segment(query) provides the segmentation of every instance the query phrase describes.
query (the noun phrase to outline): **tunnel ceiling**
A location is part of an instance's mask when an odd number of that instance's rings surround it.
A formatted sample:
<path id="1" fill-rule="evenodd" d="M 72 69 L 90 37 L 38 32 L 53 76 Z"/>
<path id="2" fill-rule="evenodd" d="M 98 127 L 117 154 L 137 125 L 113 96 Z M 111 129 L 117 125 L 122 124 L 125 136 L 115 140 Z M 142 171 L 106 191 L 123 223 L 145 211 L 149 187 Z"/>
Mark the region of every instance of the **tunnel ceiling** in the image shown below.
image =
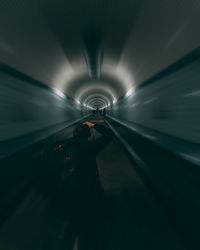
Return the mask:
<path id="1" fill-rule="evenodd" d="M 198 27 L 200 3 L 194 0 L 189 1 L 185 0 L 180 1 L 156 0 L 83 0 L 39 0 L 0 0 L 0 28 L 1 32 L 0 45 L 0 61 L 65 94 L 74 98 L 83 104 L 95 107 L 102 107 L 108 105 L 127 92 L 162 70 L 184 55 L 199 46 L 200 38 Z M 184 38 L 184 43 L 180 41 Z"/>

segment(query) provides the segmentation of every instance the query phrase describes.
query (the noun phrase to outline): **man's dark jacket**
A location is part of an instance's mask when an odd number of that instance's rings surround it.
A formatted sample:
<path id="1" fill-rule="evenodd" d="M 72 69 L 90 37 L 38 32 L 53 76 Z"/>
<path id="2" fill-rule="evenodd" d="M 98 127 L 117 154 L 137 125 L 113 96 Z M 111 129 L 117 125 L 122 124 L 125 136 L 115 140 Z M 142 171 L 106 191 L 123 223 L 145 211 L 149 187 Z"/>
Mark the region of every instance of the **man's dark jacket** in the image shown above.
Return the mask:
<path id="1" fill-rule="evenodd" d="M 111 132 L 108 128 L 103 125 L 97 124 L 95 124 L 93 128 L 101 134 L 102 136 L 97 139 L 90 141 L 84 138 L 77 138 L 75 137 L 68 140 L 68 141 L 77 143 L 79 145 L 80 151 L 79 158 L 80 156 L 80 161 L 78 173 L 80 180 L 83 185 L 90 186 L 96 180 L 98 171 L 96 161 L 96 157 L 99 151 L 100 151 L 108 144 L 111 139 Z"/>

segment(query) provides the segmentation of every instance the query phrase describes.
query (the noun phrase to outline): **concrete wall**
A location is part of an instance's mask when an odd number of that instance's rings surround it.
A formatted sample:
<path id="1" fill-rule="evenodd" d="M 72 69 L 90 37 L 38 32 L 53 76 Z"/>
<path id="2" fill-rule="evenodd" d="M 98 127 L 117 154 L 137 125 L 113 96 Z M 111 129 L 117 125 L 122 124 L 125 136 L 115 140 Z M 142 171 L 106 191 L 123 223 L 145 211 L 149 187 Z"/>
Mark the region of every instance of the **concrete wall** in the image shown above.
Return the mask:
<path id="1" fill-rule="evenodd" d="M 114 105 L 108 110 L 108 114 L 118 119 L 136 123 L 179 138 L 184 139 L 191 142 L 200 143 L 200 65 L 200 58 L 192 63 L 177 71 L 152 83 L 148 86 L 139 89 L 133 95 Z"/>
<path id="2" fill-rule="evenodd" d="M 60 124 L 64 126 L 82 117 L 87 114 L 87 110 L 84 110 L 80 105 L 76 104 L 73 100 L 69 99 L 65 99 L 60 97 L 48 89 L 40 87 L 36 85 L 31 84 L 2 72 L 0 72 L 0 142 L 18 137 L 47 128 L 53 127 Z"/>
<path id="3" fill-rule="evenodd" d="M 130 75 L 129 76 L 131 80 L 130 84 L 138 85 L 150 78 L 175 62 L 200 46 L 200 34 L 199 30 L 200 16 L 200 0 L 161 0 L 144 0 L 141 6 L 141 10 L 135 23 L 132 31 L 120 58 L 120 63 Z"/>

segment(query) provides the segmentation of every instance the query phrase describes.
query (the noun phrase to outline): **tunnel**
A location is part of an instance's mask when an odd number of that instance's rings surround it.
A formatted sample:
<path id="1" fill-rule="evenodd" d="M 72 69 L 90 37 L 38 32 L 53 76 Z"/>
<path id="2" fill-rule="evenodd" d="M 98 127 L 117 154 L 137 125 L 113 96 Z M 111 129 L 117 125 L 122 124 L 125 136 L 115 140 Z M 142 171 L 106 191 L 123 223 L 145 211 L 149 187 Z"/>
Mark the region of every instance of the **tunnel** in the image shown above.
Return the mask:
<path id="1" fill-rule="evenodd" d="M 200 249 L 200 101 L 200 0 L 74 0 L 0 0 L 0 212 L 0 250 L 158 250 L 195 250 Z M 82 188 L 77 189 L 72 178 L 67 190 L 57 188 L 54 181 L 60 170 L 60 162 L 55 154 L 73 138 L 75 129 L 84 123 L 93 139 L 86 139 L 91 144 L 103 140 L 104 134 L 98 131 L 98 126 L 109 133 L 109 139 L 95 157 L 98 175 L 93 187 L 81 174 L 78 184 L 83 183 Z M 66 161 L 72 160 L 67 156 Z"/>

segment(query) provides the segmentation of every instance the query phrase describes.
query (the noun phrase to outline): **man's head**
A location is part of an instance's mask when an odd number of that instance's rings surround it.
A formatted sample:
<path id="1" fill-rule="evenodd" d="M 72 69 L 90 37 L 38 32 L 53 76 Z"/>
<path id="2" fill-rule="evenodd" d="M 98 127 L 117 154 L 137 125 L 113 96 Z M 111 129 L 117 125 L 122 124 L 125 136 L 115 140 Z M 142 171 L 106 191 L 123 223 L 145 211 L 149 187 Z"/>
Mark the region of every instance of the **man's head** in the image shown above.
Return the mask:
<path id="1" fill-rule="evenodd" d="M 82 138 L 87 139 L 91 136 L 91 132 L 89 126 L 86 124 L 80 124 L 74 129 L 73 133 L 74 137 Z"/>

